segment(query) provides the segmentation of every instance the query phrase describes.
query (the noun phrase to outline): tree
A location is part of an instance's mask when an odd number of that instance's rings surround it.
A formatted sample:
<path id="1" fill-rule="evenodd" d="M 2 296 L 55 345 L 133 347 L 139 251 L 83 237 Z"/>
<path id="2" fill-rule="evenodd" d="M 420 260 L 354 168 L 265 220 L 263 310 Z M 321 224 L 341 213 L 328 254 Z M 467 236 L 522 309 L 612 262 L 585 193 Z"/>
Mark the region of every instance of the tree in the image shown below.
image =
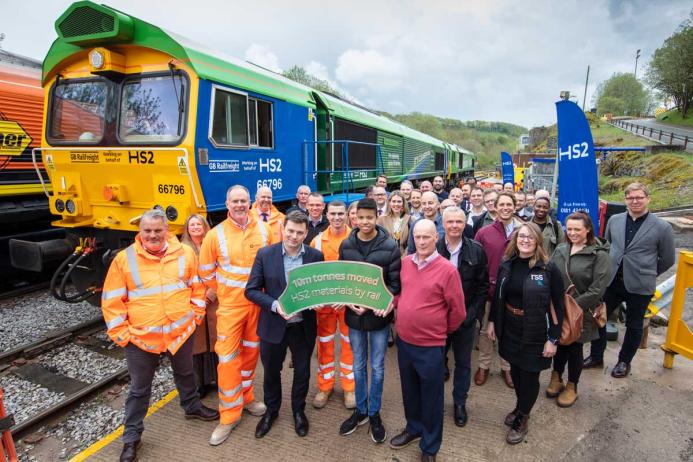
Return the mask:
<path id="1" fill-rule="evenodd" d="M 671 97 L 681 114 L 685 119 L 693 101 L 693 28 L 692 24 L 693 16 L 693 11 L 690 19 L 681 24 L 676 32 L 664 41 L 663 45 L 655 51 L 646 72 L 646 78 L 649 84 L 667 97 Z"/>
<path id="2" fill-rule="evenodd" d="M 307 72 L 303 67 L 295 65 L 288 70 L 283 72 L 282 75 L 292 80 L 317 90 L 336 95 L 340 97 L 342 96 L 339 91 L 331 86 L 328 81 L 320 79 Z"/>
<path id="3" fill-rule="evenodd" d="M 633 74 L 629 73 L 617 73 L 605 81 L 599 84 L 594 97 L 599 115 L 610 113 L 617 115 L 638 115 L 647 113 L 651 109 L 652 103 L 652 98 L 642 83 L 637 80 Z"/>

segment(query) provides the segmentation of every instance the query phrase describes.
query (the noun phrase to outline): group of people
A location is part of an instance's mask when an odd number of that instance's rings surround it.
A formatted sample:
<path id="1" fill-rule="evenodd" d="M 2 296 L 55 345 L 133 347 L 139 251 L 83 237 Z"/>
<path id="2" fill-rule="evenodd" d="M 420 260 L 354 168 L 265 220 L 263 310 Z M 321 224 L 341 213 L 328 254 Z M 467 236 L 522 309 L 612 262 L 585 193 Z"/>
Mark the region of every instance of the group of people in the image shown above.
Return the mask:
<path id="1" fill-rule="evenodd" d="M 552 369 L 546 394 L 563 407 L 570 407 L 578 398 L 577 385 L 583 368 L 602 367 L 607 333 L 591 321 L 605 301 L 609 314 L 626 301 L 626 335 L 612 377 L 626 378 L 643 333 L 643 316 L 655 288 L 655 278 L 674 263 L 673 236 L 669 225 L 648 211 L 649 190 L 638 182 L 625 189 L 627 212 L 610 218 L 603 240 L 597 237 L 590 215 L 580 210 L 566 217 L 565 229 L 556 218 L 546 191 L 536 191 L 530 203 L 524 193 L 480 189 L 472 180 L 446 192 L 441 176 L 421 183 L 418 189 L 406 179 L 396 191 L 387 191 L 387 177 L 380 177 L 364 198 L 349 205 L 335 199 L 326 205 L 323 196 L 304 185 L 298 188 L 295 205 L 282 214 L 272 203 L 272 190 L 260 187 L 251 206 L 251 193 L 240 184 L 227 189 L 227 218 L 211 229 L 202 215 L 189 216 L 180 242 L 168 229 L 165 213 L 155 208 L 142 214 L 135 243 L 115 256 L 103 286 L 102 307 L 110 338 L 124 348 L 132 382 L 125 404 L 122 462 L 136 460 L 149 400 L 153 375 L 162 355 L 169 355 L 185 418 L 218 421 L 209 444 L 221 445 L 240 422 L 243 411 L 260 418 L 254 434 L 259 439 L 268 434 L 278 416 L 282 399 L 281 373 L 289 349 L 292 372 L 291 408 L 296 434 L 306 436 L 310 427 L 305 412 L 311 374 L 311 359 L 317 342 L 317 391 L 311 403 L 317 410 L 326 407 L 339 378 L 345 407 L 352 412 L 338 430 L 345 437 L 367 423 L 372 442 L 384 443 L 388 436 L 380 414 L 386 351 L 394 330 L 406 426 L 388 442 L 396 450 L 418 441 L 422 460 L 434 460 L 441 445 L 444 419 L 444 382 L 453 377 L 453 422 L 463 428 L 468 420 L 466 405 L 472 379 L 471 356 L 477 338 L 479 355 L 474 381 L 480 387 L 488 381 L 497 343 L 502 379 L 516 394 L 516 404 L 506 417 L 508 444 L 520 443 L 527 436 L 529 416 L 539 394 L 541 370 Z M 364 262 L 382 267 L 384 283 L 395 297 L 387 310 L 379 311 L 356 305 L 331 305 L 287 315 L 278 299 L 286 287 L 290 270 L 300 265 L 331 260 Z M 560 343 L 567 288 L 585 314 L 580 338 L 569 344 Z M 263 364 L 263 402 L 255 398 L 253 382 L 258 358 Z M 218 389 L 218 411 L 204 406 L 200 398 L 213 387 Z M 583 360 L 583 343 L 592 342 L 591 356 Z M 451 375 L 447 356 L 452 349 L 455 367 Z M 340 341 L 338 360 L 334 340 Z"/>

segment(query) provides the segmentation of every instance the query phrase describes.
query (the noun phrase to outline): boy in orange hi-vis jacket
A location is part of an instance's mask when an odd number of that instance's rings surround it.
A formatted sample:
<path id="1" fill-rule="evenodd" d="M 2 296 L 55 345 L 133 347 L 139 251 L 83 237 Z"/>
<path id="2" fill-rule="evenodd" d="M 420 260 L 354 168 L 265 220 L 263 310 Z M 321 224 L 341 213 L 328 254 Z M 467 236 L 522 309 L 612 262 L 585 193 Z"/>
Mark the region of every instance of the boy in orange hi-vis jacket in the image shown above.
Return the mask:
<path id="1" fill-rule="evenodd" d="M 201 323 L 205 314 L 205 288 L 197 274 L 197 259 L 193 249 L 182 245 L 174 235 L 169 234 L 165 213 L 156 209 L 145 212 L 140 219 L 140 231 L 134 243 L 116 256 L 109 268 L 102 292 L 102 309 L 109 337 L 124 349 L 131 382 L 125 405 L 123 448 L 119 461 L 128 462 L 136 460 L 144 425 L 144 420 L 150 401 L 152 380 L 162 354 L 169 355 L 186 419 L 215 420 L 219 418 L 218 411 L 202 406 L 197 391 L 192 359 L 193 345 L 192 337 L 196 327 Z"/>
<path id="2" fill-rule="evenodd" d="M 344 392 L 344 404 L 347 409 L 353 409 L 356 405 L 354 392 L 353 355 L 349 341 L 349 332 L 344 318 L 345 314 L 344 308 L 327 307 L 317 309 L 318 348 L 317 350 L 319 367 L 318 372 L 318 392 L 313 401 L 313 407 L 320 409 L 326 405 L 334 389 L 336 369 L 334 338 L 337 332 L 337 324 L 339 324 L 339 332 L 341 340 L 341 346 L 339 362 L 340 378 L 341 385 Z M 323 253 L 326 261 L 334 261 L 339 259 L 339 248 L 343 240 L 347 238 L 350 230 L 346 224 L 346 205 L 340 201 L 331 201 L 327 207 L 327 217 L 330 224 L 328 228 L 321 232 L 311 241 L 310 245 Z"/>
<path id="3" fill-rule="evenodd" d="M 245 408 L 251 415 L 262 416 L 266 410 L 264 403 L 254 400 L 253 381 L 259 353 L 259 338 L 256 332 L 259 313 L 259 308 L 245 298 L 244 291 L 256 254 L 260 248 L 273 243 L 271 231 L 267 223 L 256 220 L 250 213 L 250 194 L 244 186 L 236 185 L 228 189 L 226 203 L 229 217 L 206 234 L 201 247 L 199 257 L 199 274 L 206 285 L 215 289 L 218 297 L 217 324 L 217 339 L 215 350 L 219 357 L 218 374 L 220 423 L 214 431 L 210 439 L 210 445 L 219 445 L 227 439 L 230 433 L 240 422 L 242 412 Z"/>

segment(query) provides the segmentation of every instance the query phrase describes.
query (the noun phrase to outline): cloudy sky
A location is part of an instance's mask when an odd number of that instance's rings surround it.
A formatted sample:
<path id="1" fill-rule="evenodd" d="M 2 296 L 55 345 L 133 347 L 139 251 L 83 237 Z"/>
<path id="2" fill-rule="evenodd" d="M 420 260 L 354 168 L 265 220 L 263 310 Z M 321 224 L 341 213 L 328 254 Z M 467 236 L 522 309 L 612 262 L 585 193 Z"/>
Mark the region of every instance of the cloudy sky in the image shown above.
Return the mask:
<path id="1" fill-rule="evenodd" d="M 506 0 L 398 0 L 246 1 L 226 0 L 102 0 L 106 4 L 213 48 L 278 71 L 299 64 L 367 106 L 395 113 L 418 111 L 465 120 L 499 120 L 531 127 L 555 122 L 554 104 L 561 90 L 568 90 L 582 101 L 587 65 L 591 65 L 587 107 L 596 85 L 616 72 L 633 72 L 636 49 L 643 49 L 638 66 L 639 77 L 654 50 L 689 16 L 693 3 L 689 0 L 546 0 L 528 1 Z M 0 31 L 6 35 L 1 48 L 41 60 L 55 37 L 54 21 L 72 2 L 60 0 L 6 0 L 0 22 Z"/>

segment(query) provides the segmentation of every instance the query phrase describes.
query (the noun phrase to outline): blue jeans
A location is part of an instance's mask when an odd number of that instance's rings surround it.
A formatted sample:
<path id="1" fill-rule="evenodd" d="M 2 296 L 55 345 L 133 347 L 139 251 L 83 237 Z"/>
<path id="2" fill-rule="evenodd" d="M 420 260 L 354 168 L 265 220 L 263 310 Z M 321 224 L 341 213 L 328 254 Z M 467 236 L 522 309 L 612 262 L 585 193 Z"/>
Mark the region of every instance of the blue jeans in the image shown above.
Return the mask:
<path id="1" fill-rule="evenodd" d="M 353 353 L 353 363 L 355 386 L 356 405 L 359 413 L 372 416 L 380 411 L 384 377 L 384 360 L 389 332 L 389 325 L 383 329 L 371 331 L 361 331 L 350 327 L 349 332 L 350 343 Z M 370 349 L 371 376 L 370 393 L 368 389 L 368 379 L 367 368 L 369 347 Z"/>

